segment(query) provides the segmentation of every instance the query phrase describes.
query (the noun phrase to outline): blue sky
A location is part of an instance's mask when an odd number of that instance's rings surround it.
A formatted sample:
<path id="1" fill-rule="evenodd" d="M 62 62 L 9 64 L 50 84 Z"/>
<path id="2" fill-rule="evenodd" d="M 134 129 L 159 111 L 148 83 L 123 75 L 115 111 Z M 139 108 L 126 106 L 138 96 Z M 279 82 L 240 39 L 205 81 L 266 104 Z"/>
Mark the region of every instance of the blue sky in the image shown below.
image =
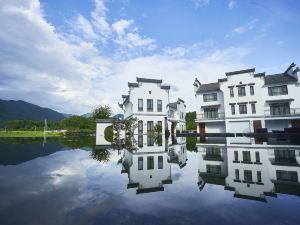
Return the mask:
<path id="1" fill-rule="evenodd" d="M 0 98 L 5 99 L 20 99 L 64 112 L 82 114 L 101 104 L 109 104 L 118 112 L 117 102 L 121 100 L 120 95 L 127 92 L 127 81 L 133 82 L 137 76 L 163 79 L 173 87 L 171 98 L 181 97 L 186 100 L 189 110 L 193 110 L 194 100 L 192 83 L 195 77 L 204 82 L 212 82 L 218 78 L 224 77 L 224 73 L 229 71 L 255 67 L 257 71 L 269 74 L 283 72 L 291 62 L 300 63 L 299 51 L 300 21 L 300 2 L 296 0 L 274 1 L 236 0 L 164 0 L 158 1 L 118 0 L 21 0 L 0 1 L 0 76 Z"/>

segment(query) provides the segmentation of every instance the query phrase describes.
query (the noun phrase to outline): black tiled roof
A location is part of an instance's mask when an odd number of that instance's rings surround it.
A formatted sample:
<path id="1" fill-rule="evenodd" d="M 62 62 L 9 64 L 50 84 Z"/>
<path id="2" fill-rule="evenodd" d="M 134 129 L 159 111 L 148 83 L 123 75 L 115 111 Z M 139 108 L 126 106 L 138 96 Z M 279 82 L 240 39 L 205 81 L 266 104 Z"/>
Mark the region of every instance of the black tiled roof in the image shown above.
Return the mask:
<path id="1" fill-rule="evenodd" d="M 164 89 L 169 90 L 170 88 L 170 86 L 168 85 L 163 85 L 162 84 L 161 89 Z"/>
<path id="2" fill-rule="evenodd" d="M 278 74 L 265 76 L 265 83 L 266 85 L 271 84 L 277 84 L 291 82 L 297 82 L 298 80 L 298 79 L 284 73 L 280 73 L 282 74 Z"/>
<path id="3" fill-rule="evenodd" d="M 138 87 L 139 86 L 138 83 L 132 83 L 128 82 L 128 87 Z"/>
<path id="4" fill-rule="evenodd" d="M 220 90 L 220 86 L 218 82 L 214 83 L 203 84 L 198 88 L 197 93 L 204 92 L 212 91 L 216 91 Z"/>
<path id="5" fill-rule="evenodd" d="M 137 78 L 139 77 L 136 78 L 137 82 L 141 82 L 156 83 L 162 83 L 162 80 L 155 79 L 143 78 Z"/>
<path id="6" fill-rule="evenodd" d="M 252 69 L 241 70 L 237 71 L 228 72 L 224 73 L 227 75 L 225 76 L 240 74 L 246 73 L 255 72 L 255 68 L 250 68 Z"/>
<path id="7" fill-rule="evenodd" d="M 265 72 L 261 72 L 263 73 L 258 73 L 254 74 L 254 77 L 258 77 L 265 76 Z"/>
<path id="8" fill-rule="evenodd" d="M 166 106 L 168 106 L 172 108 L 177 109 L 177 102 L 173 102 L 171 103 L 170 103 Z"/>

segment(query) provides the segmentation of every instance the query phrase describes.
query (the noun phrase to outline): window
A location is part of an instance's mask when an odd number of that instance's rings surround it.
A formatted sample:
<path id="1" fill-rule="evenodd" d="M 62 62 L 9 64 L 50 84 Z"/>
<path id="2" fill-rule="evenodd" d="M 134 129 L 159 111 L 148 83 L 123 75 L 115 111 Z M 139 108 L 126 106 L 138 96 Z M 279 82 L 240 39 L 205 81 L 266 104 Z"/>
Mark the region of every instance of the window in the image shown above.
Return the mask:
<path id="1" fill-rule="evenodd" d="M 239 97 L 246 96 L 245 88 L 243 85 L 242 87 L 238 87 L 238 95 Z"/>
<path id="2" fill-rule="evenodd" d="M 281 103 L 274 103 L 270 104 L 270 114 L 273 115 L 290 115 L 290 103 L 288 102 L 285 102 Z"/>
<path id="3" fill-rule="evenodd" d="M 221 153 L 220 148 L 216 147 L 207 147 L 206 150 L 206 157 L 209 158 L 219 158 L 221 157 Z"/>
<path id="4" fill-rule="evenodd" d="M 277 181 L 278 180 L 283 181 L 287 181 L 298 182 L 298 178 L 297 173 L 296 171 L 290 171 L 276 170 Z"/>
<path id="5" fill-rule="evenodd" d="M 252 171 L 250 170 L 244 170 L 244 180 L 247 182 L 252 182 Z"/>
<path id="6" fill-rule="evenodd" d="M 149 170 L 154 169 L 154 157 L 152 156 L 148 156 L 147 159 L 147 169 Z"/>
<path id="7" fill-rule="evenodd" d="M 256 108 L 254 103 L 252 103 L 251 106 L 252 114 L 256 114 Z"/>
<path id="8" fill-rule="evenodd" d="M 219 165 L 206 165 L 207 171 L 208 174 L 217 175 L 221 175 L 221 166 Z"/>
<path id="9" fill-rule="evenodd" d="M 243 151 L 243 161 L 246 162 L 251 162 L 250 151 Z"/>
<path id="10" fill-rule="evenodd" d="M 287 95 L 288 93 L 287 85 L 281 85 L 283 86 L 278 86 L 268 87 L 268 92 L 269 96 L 283 95 Z"/>
<path id="11" fill-rule="evenodd" d="M 203 101 L 206 102 L 217 101 L 217 93 L 212 93 L 208 94 L 203 94 Z"/>
<path id="12" fill-rule="evenodd" d="M 235 178 L 236 180 L 240 180 L 239 174 L 239 170 L 237 169 L 235 169 Z"/>
<path id="13" fill-rule="evenodd" d="M 142 148 L 143 146 L 143 135 L 138 135 L 138 147 Z"/>
<path id="14" fill-rule="evenodd" d="M 230 97 L 234 97 L 234 92 L 233 87 L 230 87 Z"/>
<path id="15" fill-rule="evenodd" d="M 158 112 L 162 112 L 162 100 L 157 100 L 157 110 Z"/>
<path id="16" fill-rule="evenodd" d="M 239 113 L 242 114 L 247 114 L 247 105 L 246 104 L 242 104 L 240 105 L 239 106 Z"/>
<path id="17" fill-rule="evenodd" d="M 282 163 L 296 163 L 295 152 L 295 150 L 289 150 L 285 149 L 283 150 L 274 150 L 275 154 L 275 162 Z"/>
<path id="18" fill-rule="evenodd" d="M 149 112 L 153 112 L 153 99 L 147 99 L 147 111 Z"/>
<path id="19" fill-rule="evenodd" d="M 231 114 L 234 115 L 235 115 L 235 105 L 233 104 L 231 104 Z"/>
<path id="20" fill-rule="evenodd" d="M 157 124 L 157 126 L 161 129 L 159 130 L 161 133 L 162 129 L 162 121 L 158 121 Z"/>
<path id="21" fill-rule="evenodd" d="M 148 136 L 147 134 L 147 146 L 154 146 L 154 139 L 153 135 L 149 134 Z"/>
<path id="22" fill-rule="evenodd" d="M 138 99 L 138 111 L 143 111 L 143 99 Z"/>
<path id="23" fill-rule="evenodd" d="M 261 175 L 261 171 L 257 171 L 257 182 L 261 183 L 262 182 Z"/>
<path id="24" fill-rule="evenodd" d="M 141 121 L 138 121 L 138 133 L 141 134 L 143 133 L 143 121 L 139 120 Z"/>
<path id="25" fill-rule="evenodd" d="M 260 157 L 259 152 L 255 152 L 256 162 L 260 163 L 258 162 L 260 162 Z"/>
<path id="26" fill-rule="evenodd" d="M 205 108 L 204 111 L 204 118 L 207 119 L 217 119 L 218 117 L 218 109 L 216 108 Z"/>
<path id="27" fill-rule="evenodd" d="M 238 151 L 234 151 L 234 160 L 237 161 L 238 161 Z"/>
<path id="28" fill-rule="evenodd" d="M 138 170 L 143 170 L 143 157 L 138 157 Z"/>
<path id="29" fill-rule="evenodd" d="M 147 121 L 147 132 L 152 132 L 154 129 L 154 125 L 153 127 L 154 122 L 152 121 Z"/>
<path id="30" fill-rule="evenodd" d="M 162 156 L 158 156 L 158 169 L 163 169 L 163 157 Z"/>
<path id="31" fill-rule="evenodd" d="M 250 95 L 254 95 L 254 86 L 250 86 Z"/>

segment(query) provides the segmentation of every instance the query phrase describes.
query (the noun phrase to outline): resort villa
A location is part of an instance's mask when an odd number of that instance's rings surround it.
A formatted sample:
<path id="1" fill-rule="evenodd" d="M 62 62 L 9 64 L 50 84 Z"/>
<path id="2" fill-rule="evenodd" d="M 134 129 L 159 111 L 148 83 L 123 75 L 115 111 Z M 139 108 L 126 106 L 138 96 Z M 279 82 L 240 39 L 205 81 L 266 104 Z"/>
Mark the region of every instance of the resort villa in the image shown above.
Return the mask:
<path id="1" fill-rule="evenodd" d="M 194 89 L 196 101 L 196 107 L 197 117 L 195 121 L 197 124 L 197 129 L 199 133 L 217 133 L 221 132 L 236 133 L 244 133 L 255 132 L 261 128 L 266 128 L 270 132 L 274 130 L 281 131 L 288 127 L 300 128 L 300 98 L 299 79 L 297 74 L 300 70 L 293 62 L 283 73 L 271 75 L 267 75 L 264 73 L 255 73 L 255 68 L 225 73 L 226 77 L 221 79 L 214 83 L 201 84 L 197 78 L 194 83 Z"/>
<path id="2" fill-rule="evenodd" d="M 162 80 L 142 78 L 137 78 L 135 83 L 128 83 L 129 90 L 127 95 L 122 95 L 123 101 L 119 106 L 123 109 L 124 113 L 124 119 L 137 118 L 138 122 L 138 129 L 133 133 L 138 134 L 146 134 L 146 133 L 154 130 L 154 128 L 158 123 L 162 128 L 162 134 L 167 130 L 173 135 L 177 130 L 181 130 L 181 131 L 185 129 L 185 107 L 183 99 L 179 99 L 175 102 L 170 103 L 169 96 L 170 86 L 162 84 Z"/>

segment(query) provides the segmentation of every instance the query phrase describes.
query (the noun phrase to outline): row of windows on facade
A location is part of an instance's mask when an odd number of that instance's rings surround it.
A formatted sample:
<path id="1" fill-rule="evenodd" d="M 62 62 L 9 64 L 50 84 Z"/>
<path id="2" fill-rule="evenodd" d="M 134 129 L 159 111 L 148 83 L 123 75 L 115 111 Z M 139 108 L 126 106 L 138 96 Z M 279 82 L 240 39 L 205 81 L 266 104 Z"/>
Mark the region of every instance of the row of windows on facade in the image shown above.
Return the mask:
<path id="1" fill-rule="evenodd" d="M 151 170 L 154 169 L 154 156 L 148 156 L 147 159 L 147 170 Z M 143 170 L 144 168 L 144 157 L 138 157 L 138 170 Z M 157 159 L 157 168 L 159 169 L 163 169 L 163 156 L 158 156 Z"/>
<path id="2" fill-rule="evenodd" d="M 147 132 L 151 132 L 154 131 L 154 121 L 147 121 Z M 139 121 L 138 122 L 138 133 L 143 133 L 143 121 L 141 120 Z M 157 121 L 157 125 L 162 129 L 162 121 Z"/>
<path id="3" fill-rule="evenodd" d="M 239 114 L 247 114 L 247 104 L 239 104 Z M 256 114 L 256 107 L 255 103 L 251 103 L 250 106 L 251 104 L 251 110 L 252 114 Z M 231 114 L 234 115 L 236 114 L 235 108 L 235 104 L 231 104 Z"/>
<path id="4" fill-rule="evenodd" d="M 275 162 L 281 162 L 292 163 L 296 163 L 296 161 L 295 150 L 289 150 L 283 149 L 285 150 L 276 149 L 278 150 L 274 150 L 275 160 Z M 251 162 L 251 156 L 250 151 L 244 151 L 242 152 L 243 160 L 242 162 Z M 255 157 L 256 163 L 260 163 L 260 156 L 258 151 L 255 152 Z M 234 160 L 235 162 L 239 161 L 238 151 L 234 151 Z"/>
<path id="5" fill-rule="evenodd" d="M 153 99 L 147 99 L 147 112 L 153 112 Z M 138 99 L 138 111 L 142 111 L 144 110 L 143 103 L 143 99 Z M 157 100 L 157 112 L 162 112 L 162 100 Z"/>
<path id="6" fill-rule="evenodd" d="M 154 143 L 157 143 L 157 146 L 162 146 L 163 142 L 162 136 L 160 136 L 155 139 L 153 135 L 149 134 L 151 135 L 147 135 L 147 146 L 154 146 Z M 142 134 L 140 135 L 138 135 L 138 146 L 139 148 L 143 148 L 144 146 L 144 135 Z"/>
<path id="7" fill-rule="evenodd" d="M 278 86 L 268 87 L 268 95 L 271 96 L 283 95 L 287 95 L 288 93 L 287 85 L 281 85 L 283 86 Z M 217 93 L 210 93 L 208 94 L 203 94 L 203 101 L 206 102 L 216 101 L 218 100 Z M 246 87 L 244 86 L 239 86 L 238 89 L 238 96 L 241 97 L 246 96 Z M 250 85 L 252 86 L 249 86 L 250 90 L 250 95 L 254 95 L 254 86 Z M 230 97 L 234 97 L 234 91 L 233 87 L 230 87 Z"/>

